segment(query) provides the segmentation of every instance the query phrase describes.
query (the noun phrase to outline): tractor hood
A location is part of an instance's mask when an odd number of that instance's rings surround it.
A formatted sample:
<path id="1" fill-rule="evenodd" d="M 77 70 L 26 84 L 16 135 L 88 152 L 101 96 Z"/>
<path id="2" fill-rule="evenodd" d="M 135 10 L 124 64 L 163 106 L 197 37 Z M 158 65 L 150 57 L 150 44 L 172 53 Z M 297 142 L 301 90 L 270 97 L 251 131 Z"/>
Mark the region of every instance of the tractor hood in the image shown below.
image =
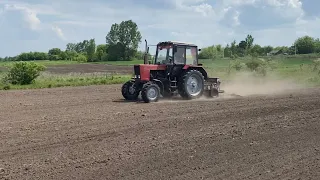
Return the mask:
<path id="1" fill-rule="evenodd" d="M 150 71 L 157 71 L 157 70 L 159 71 L 166 70 L 166 65 L 162 65 L 146 64 L 140 64 L 138 65 L 134 65 L 134 72 L 135 78 L 141 79 L 141 80 L 145 81 L 149 81 L 150 79 Z"/>

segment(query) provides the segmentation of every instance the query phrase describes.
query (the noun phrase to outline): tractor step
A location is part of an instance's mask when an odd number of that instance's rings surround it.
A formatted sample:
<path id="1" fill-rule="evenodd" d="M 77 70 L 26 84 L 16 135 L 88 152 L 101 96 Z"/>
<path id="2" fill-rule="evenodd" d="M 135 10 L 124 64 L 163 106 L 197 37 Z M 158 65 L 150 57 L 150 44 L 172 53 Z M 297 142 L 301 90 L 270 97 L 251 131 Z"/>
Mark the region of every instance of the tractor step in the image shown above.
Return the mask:
<path id="1" fill-rule="evenodd" d="M 177 81 L 175 80 L 171 81 L 170 82 L 170 88 L 177 88 Z"/>

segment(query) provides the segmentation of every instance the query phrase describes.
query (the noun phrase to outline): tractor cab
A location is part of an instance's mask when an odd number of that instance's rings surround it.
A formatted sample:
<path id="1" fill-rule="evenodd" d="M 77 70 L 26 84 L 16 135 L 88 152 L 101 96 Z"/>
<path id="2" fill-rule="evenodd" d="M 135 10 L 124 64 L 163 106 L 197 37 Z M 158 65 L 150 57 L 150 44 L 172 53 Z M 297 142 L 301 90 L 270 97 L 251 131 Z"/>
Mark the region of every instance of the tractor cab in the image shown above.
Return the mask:
<path id="1" fill-rule="evenodd" d="M 153 64 L 160 65 L 190 65 L 197 66 L 198 64 L 198 50 L 199 52 L 197 45 L 186 43 L 170 41 L 164 41 L 166 42 L 161 42 L 156 45 L 156 52 Z"/>

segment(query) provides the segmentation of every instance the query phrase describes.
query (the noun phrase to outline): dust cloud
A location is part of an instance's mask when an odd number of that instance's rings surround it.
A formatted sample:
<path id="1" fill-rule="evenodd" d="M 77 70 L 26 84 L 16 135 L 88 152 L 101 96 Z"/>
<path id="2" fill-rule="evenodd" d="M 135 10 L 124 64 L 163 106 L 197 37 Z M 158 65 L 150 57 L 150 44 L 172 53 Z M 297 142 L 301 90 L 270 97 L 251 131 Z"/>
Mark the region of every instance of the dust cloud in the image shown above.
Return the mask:
<path id="1" fill-rule="evenodd" d="M 284 94 L 290 94 L 294 92 L 301 91 L 304 87 L 303 85 L 299 84 L 293 80 L 280 78 L 278 75 L 268 72 L 267 76 L 260 76 L 252 72 L 240 72 L 226 79 L 221 78 L 221 90 L 225 91 L 218 96 L 220 97 L 209 98 L 205 96 L 196 99 L 188 100 L 191 101 L 213 101 L 221 99 L 229 99 L 243 97 L 248 96 Z M 182 100 L 180 96 L 174 97 L 168 99 L 164 98 L 159 101 L 163 103 L 178 102 L 186 102 L 186 100 Z"/>
<path id="2" fill-rule="evenodd" d="M 302 85 L 297 84 L 297 83 L 292 80 L 288 79 L 281 79 L 274 74 L 268 74 L 268 75 L 264 77 L 260 76 L 257 76 L 252 73 L 248 72 L 240 72 L 242 73 L 238 73 L 224 82 L 222 79 L 221 89 L 223 89 L 224 90 L 226 95 L 227 95 L 249 96 L 254 95 L 261 95 L 282 94 L 298 90 L 302 88 Z"/>

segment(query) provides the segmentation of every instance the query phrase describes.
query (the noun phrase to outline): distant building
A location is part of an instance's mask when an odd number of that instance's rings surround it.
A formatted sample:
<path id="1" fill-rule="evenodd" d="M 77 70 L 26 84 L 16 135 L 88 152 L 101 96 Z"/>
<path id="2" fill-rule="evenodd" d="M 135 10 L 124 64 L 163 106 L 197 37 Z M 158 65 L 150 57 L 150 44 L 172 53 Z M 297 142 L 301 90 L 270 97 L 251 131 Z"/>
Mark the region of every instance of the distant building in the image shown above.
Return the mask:
<path id="1" fill-rule="evenodd" d="M 269 56 L 278 55 L 283 53 L 283 50 L 281 49 L 279 50 L 273 50 L 266 54 Z"/>

